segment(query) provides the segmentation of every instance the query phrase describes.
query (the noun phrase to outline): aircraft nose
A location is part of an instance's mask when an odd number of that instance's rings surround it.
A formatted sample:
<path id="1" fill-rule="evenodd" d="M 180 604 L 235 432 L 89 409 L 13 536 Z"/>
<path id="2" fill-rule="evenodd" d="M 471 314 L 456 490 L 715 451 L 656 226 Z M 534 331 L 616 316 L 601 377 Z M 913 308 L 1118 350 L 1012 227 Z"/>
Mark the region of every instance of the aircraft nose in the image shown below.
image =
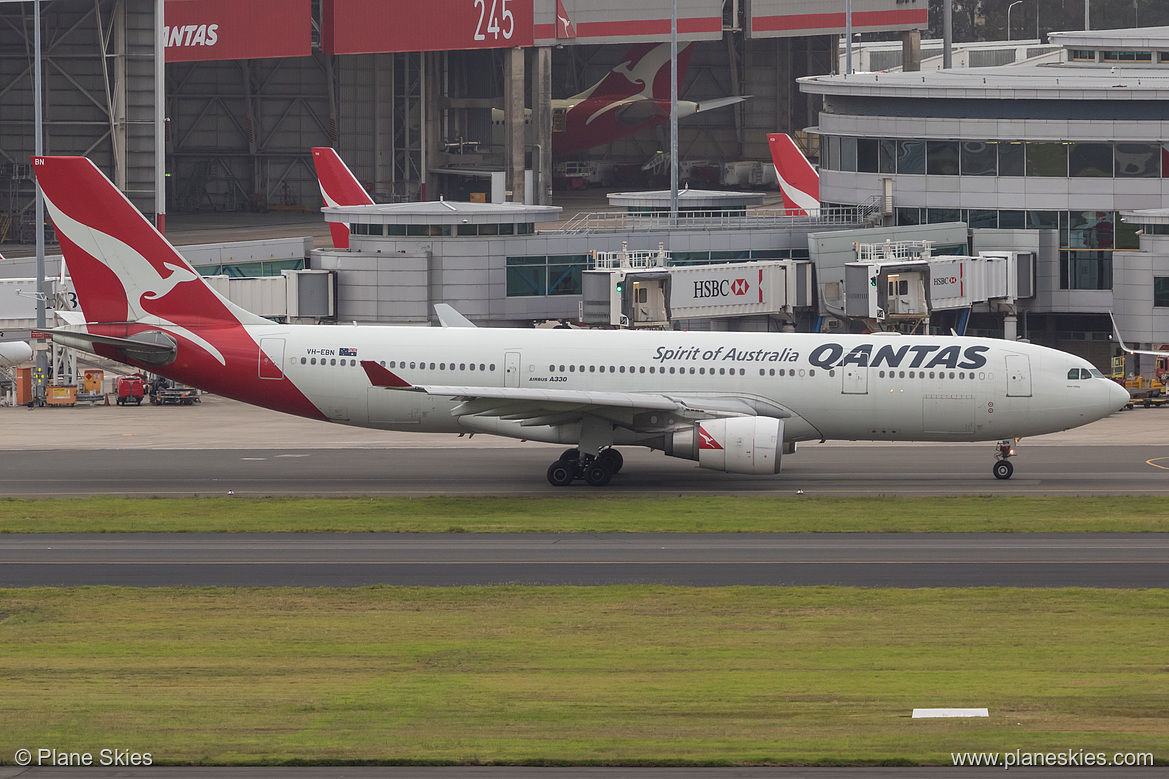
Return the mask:
<path id="1" fill-rule="evenodd" d="M 1130 401 L 1130 396 L 1127 389 L 1115 382 L 1109 381 L 1110 388 L 1107 396 L 1109 408 L 1113 411 L 1117 411 L 1126 406 Z"/>

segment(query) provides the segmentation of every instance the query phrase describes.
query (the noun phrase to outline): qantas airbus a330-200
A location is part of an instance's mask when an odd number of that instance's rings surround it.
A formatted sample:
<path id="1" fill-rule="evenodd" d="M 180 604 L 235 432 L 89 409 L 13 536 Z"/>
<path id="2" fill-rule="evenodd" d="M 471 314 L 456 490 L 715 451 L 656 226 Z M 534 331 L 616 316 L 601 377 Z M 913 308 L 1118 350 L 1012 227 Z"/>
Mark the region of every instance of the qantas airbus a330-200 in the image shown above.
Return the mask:
<path id="1" fill-rule="evenodd" d="M 444 316 L 451 328 L 279 324 L 247 312 L 218 295 L 89 160 L 75 157 L 34 157 L 33 161 L 86 321 L 50 331 L 52 339 L 231 398 L 303 417 L 381 429 L 441 433 L 485 433 L 571 446 L 547 471 L 550 483 L 606 485 L 623 463 L 615 445 L 646 446 L 715 470 L 753 474 L 779 473 L 781 456 L 802 440 L 1000 441 L 994 475 L 1010 477 L 1011 439 L 1072 428 L 1104 417 L 1126 404 L 1128 394 L 1081 358 L 1040 346 L 990 339 L 932 336 L 656 332 L 475 328 L 451 310 Z"/>

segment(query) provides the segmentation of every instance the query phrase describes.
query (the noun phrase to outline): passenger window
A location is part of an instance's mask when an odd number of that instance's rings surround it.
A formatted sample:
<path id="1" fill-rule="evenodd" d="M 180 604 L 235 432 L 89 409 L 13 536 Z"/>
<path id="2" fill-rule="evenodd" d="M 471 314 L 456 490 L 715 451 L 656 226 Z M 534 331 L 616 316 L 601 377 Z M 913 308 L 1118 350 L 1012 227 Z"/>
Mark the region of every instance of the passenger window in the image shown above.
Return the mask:
<path id="1" fill-rule="evenodd" d="M 496 368 L 495 364 L 490 364 L 490 371 L 494 371 Z M 482 364 L 481 363 L 480 367 L 481 371 L 483 368 Z"/>
<path id="2" fill-rule="evenodd" d="M 309 364 L 316 365 L 317 363 L 317 361 L 315 357 L 313 358 L 311 358 L 311 363 Z"/>
<path id="3" fill-rule="evenodd" d="M 595 372 L 596 368 L 596 366 L 590 365 L 589 368 L 589 372 L 591 373 Z"/>
<path id="4" fill-rule="evenodd" d="M 465 364 L 461 363 L 459 365 L 459 369 L 460 371 L 464 371 L 465 369 Z"/>
<path id="5" fill-rule="evenodd" d="M 575 365 L 570 365 L 569 367 L 569 371 L 571 372 L 575 372 Z"/>
<path id="6" fill-rule="evenodd" d="M 699 373 L 700 375 L 704 375 L 706 371 L 704 367 L 700 367 L 699 369 Z"/>
<path id="7" fill-rule="evenodd" d="M 336 364 L 336 360 L 335 358 L 330 360 L 330 364 L 331 366 L 335 366 Z"/>
<path id="8" fill-rule="evenodd" d="M 440 363 L 439 368 L 441 370 L 445 370 L 446 368 L 446 364 L 444 363 Z"/>

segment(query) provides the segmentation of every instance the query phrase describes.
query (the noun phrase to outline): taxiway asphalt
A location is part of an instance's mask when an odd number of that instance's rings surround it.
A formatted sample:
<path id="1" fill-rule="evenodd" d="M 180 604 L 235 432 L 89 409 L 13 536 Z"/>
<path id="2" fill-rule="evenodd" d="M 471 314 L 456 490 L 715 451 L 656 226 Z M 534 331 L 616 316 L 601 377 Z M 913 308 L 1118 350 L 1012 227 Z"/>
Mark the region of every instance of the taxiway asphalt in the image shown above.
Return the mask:
<path id="1" fill-rule="evenodd" d="M 194 407 L 91 407 L 0 410 L 0 497 L 49 497 L 96 495 L 341 495 L 550 495 L 597 494 L 581 482 L 567 488 L 552 488 L 544 473 L 563 448 L 480 435 L 472 437 L 377 431 L 300 419 L 216 397 L 208 397 Z M 1017 448 L 1014 477 L 1007 482 L 992 478 L 995 444 L 800 443 L 796 454 L 784 456 L 779 476 L 756 477 L 702 470 L 695 463 L 636 448 L 622 448 L 627 465 L 603 491 L 612 494 L 662 494 L 724 493 L 854 495 L 1162 495 L 1169 494 L 1169 410 L 1137 408 L 1071 431 L 1023 440 Z"/>
<path id="2" fill-rule="evenodd" d="M 345 587 L 381 584 L 412 586 L 661 584 L 685 586 L 756 586 L 831 585 L 878 587 L 1004 586 L 1023 587 L 1169 587 L 1169 534 L 307 534 L 13 534 L 0 537 L 0 587 L 109 585 L 118 586 L 254 586 Z"/>

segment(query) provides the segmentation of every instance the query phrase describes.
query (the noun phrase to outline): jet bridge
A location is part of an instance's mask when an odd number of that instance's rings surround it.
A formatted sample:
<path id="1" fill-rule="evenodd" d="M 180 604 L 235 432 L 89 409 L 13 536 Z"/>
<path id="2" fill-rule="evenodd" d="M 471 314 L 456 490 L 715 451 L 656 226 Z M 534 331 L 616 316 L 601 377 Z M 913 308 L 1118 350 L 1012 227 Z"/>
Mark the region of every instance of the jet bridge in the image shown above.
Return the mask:
<path id="1" fill-rule="evenodd" d="M 591 269 L 583 272 L 583 296 L 580 318 L 583 325 L 602 327 L 664 329 L 676 320 L 756 316 L 773 316 L 791 320 L 794 310 L 815 305 L 812 265 L 809 261 L 789 260 L 750 261 L 700 265 L 672 265 L 670 253 L 660 244 L 656 251 L 631 251 L 625 246 L 619 252 L 595 252 L 591 254 Z"/>
<path id="2" fill-rule="evenodd" d="M 1013 317 L 1015 301 L 1034 295 L 1034 255 L 1024 252 L 987 252 L 974 256 L 933 256 L 930 242 L 881 243 L 857 246 L 858 261 L 845 264 L 845 315 L 881 324 L 926 323 L 933 312 L 952 310 L 969 310 L 976 305 L 984 305 Z"/>

